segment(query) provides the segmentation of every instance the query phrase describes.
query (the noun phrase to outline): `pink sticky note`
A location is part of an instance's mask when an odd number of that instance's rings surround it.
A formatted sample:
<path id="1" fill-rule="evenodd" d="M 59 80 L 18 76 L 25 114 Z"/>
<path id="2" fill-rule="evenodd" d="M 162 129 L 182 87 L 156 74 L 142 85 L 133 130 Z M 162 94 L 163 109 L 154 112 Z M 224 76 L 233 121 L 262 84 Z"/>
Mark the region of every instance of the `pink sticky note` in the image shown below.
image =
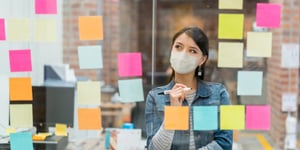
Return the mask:
<path id="1" fill-rule="evenodd" d="M 57 14 L 57 0 L 35 0 L 35 13 L 38 14 Z"/>
<path id="2" fill-rule="evenodd" d="M 253 130 L 269 130 L 270 128 L 270 106 L 262 106 L 264 105 L 259 106 L 255 106 L 247 105 L 246 108 L 246 129 Z"/>
<path id="3" fill-rule="evenodd" d="M 31 56 L 31 51 L 27 49 L 25 50 L 11 50 L 9 51 L 10 65 L 10 71 L 13 72 L 21 72 L 32 71 Z"/>
<path id="4" fill-rule="evenodd" d="M 277 4 L 263 3 L 257 3 L 256 9 L 256 25 L 259 27 L 276 28 L 280 27 L 281 11 L 281 5 Z"/>
<path id="5" fill-rule="evenodd" d="M 5 40 L 6 39 L 5 32 L 5 20 L 2 18 L 0 18 L 0 40 Z"/>
<path id="6" fill-rule="evenodd" d="M 142 76 L 142 68 L 141 53 L 135 52 L 131 53 L 122 53 L 118 54 L 118 72 L 120 77 L 138 76 Z"/>

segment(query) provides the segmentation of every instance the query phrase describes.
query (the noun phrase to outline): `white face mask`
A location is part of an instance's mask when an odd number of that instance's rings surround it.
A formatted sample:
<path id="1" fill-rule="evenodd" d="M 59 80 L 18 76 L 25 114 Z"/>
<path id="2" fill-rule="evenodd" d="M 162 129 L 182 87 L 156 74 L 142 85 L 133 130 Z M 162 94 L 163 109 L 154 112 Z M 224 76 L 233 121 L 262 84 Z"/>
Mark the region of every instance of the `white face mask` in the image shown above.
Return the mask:
<path id="1" fill-rule="evenodd" d="M 170 62 L 172 67 L 177 73 L 184 74 L 189 73 L 193 71 L 198 67 L 197 60 L 196 58 L 191 56 L 187 54 L 183 51 L 183 52 L 172 51 L 171 53 Z"/>

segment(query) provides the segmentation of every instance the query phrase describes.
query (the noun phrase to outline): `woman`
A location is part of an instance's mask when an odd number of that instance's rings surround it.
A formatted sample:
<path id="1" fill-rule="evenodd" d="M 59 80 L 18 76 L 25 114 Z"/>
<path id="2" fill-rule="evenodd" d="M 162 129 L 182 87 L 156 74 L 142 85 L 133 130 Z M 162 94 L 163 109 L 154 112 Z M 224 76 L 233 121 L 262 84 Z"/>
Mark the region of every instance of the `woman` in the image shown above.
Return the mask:
<path id="1" fill-rule="evenodd" d="M 169 149 L 176 150 L 198 149 L 203 150 L 232 150 L 232 130 L 197 131 L 193 130 L 193 123 L 192 118 L 198 116 L 192 116 L 192 106 L 225 105 L 230 104 L 228 93 L 223 85 L 218 83 L 212 83 L 203 81 L 204 75 L 204 67 L 208 57 L 208 39 L 204 32 L 199 27 L 186 27 L 175 34 L 172 40 L 172 47 L 170 59 L 170 63 L 173 70 L 170 83 L 166 85 L 152 89 L 147 96 L 145 113 L 147 138 L 147 148 L 150 150 L 154 149 L 165 150 Z M 190 113 L 189 126 L 189 130 L 168 130 L 164 129 L 164 106 L 168 106 L 189 106 Z M 170 89 L 169 94 L 158 94 Z M 188 88 L 192 90 L 183 90 Z"/>

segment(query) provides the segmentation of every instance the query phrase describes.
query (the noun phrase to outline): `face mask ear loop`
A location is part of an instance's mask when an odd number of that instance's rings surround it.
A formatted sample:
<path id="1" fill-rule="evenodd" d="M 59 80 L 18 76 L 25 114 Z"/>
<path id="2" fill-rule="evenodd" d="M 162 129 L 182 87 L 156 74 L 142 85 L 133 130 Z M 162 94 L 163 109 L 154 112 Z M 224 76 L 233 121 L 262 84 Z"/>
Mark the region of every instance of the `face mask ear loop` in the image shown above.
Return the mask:
<path id="1" fill-rule="evenodd" d="M 199 65 L 198 72 L 198 76 L 201 76 L 202 74 L 201 65 Z"/>

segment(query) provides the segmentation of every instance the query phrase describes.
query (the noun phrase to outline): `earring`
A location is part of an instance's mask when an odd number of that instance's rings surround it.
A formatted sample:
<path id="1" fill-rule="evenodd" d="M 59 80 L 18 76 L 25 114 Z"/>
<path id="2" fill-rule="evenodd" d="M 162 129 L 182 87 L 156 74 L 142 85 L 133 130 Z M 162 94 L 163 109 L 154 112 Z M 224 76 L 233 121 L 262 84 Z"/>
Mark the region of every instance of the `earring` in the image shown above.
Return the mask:
<path id="1" fill-rule="evenodd" d="M 202 74 L 201 65 L 199 65 L 198 72 L 198 76 L 201 76 Z"/>

